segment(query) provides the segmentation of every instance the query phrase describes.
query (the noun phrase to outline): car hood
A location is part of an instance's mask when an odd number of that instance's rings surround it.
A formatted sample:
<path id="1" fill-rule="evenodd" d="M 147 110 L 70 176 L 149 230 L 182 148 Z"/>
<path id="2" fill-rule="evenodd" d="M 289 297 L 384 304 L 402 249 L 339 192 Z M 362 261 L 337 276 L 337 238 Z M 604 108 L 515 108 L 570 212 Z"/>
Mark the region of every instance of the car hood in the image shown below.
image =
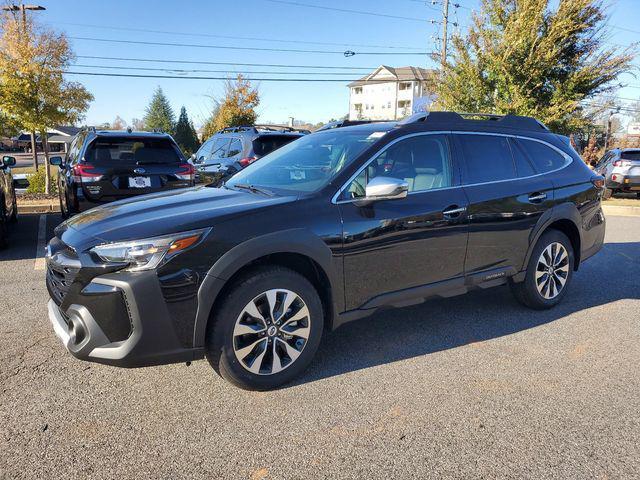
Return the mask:
<path id="1" fill-rule="evenodd" d="M 218 224 L 231 217 L 255 210 L 295 201 L 296 196 L 275 196 L 271 197 L 260 194 L 221 188 L 201 187 L 191 188 L 138 196 L 97 207 L 73 217 L 57 227 L 56 234 L 66 243 L 77 249 L 85 249 L 99 243 L 138 239 L 185 231 L 212 226 Z"/>

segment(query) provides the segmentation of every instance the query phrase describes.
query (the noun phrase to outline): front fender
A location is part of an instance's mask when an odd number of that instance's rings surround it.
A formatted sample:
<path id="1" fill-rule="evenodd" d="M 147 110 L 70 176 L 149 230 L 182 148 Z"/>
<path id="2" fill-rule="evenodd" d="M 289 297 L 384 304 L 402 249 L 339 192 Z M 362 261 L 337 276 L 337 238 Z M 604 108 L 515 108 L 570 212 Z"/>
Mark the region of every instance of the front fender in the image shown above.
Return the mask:
<path id="1" fill-rule="evenodd" d="M 343 289 L 341 278 L 341 272 L 336 271 L 332 258 L 332 252 L 323 240 L 308 230 L 301 228 L 276 232 L 253 238 L 236 246 L 220 257 L 207 273 L 203 282 L 198 291 L 198 305 L 195 322 L 193 343 L 194 347 L 202 347 L 205 343 L 206 328 L 212 307 L 220 292 L 227 282 L 242 268 L 248 264 L 264 256 L 280 253 L 290 253 L 303 255 L 315 261 L 323 270 L 329 280 L 333 297 L 334 309 Z"/>

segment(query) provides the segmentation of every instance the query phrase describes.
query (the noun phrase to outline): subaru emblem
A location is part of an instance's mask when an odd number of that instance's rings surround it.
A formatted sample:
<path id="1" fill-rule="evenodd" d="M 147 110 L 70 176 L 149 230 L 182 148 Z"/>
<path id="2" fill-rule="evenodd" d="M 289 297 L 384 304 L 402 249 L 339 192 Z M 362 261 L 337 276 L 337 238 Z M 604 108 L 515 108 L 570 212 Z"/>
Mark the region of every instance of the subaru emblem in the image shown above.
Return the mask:
<path id="1" fill-rule="evenodd" d="M 137 168 L 132 171 L 136 174 L 144 174 L 146 172 L 145 169 L 141 168 Z"/>

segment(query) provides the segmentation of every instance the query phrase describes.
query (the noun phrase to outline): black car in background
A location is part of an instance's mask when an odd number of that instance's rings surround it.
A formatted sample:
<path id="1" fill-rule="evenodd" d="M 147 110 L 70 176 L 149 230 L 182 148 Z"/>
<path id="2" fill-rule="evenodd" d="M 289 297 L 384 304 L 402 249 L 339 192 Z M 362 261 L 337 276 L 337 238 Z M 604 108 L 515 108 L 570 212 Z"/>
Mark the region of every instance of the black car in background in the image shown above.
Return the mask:
<path id="1" fill-rule="evenodd" d="M 7 246 L 8 224 L 17 221 L 17 205 L 15 189 L 11 172 L 11 167 L 16 164 L 15 158 L 10 156 L 3 156 L 0 165 L 0 248 Z"/>
<path id="2" fill-rule="evenodd" d="M 151 132 L 113 131 L 98 131 L 91 128 L 79 132 L 71 143 L 66 157 L 53 156 L 50 160 L 50 164 L 59 166 L 58 185 L 61 212 L 64 218 L 102 204 L 138 195 L 194 186 L 195 171 L 193 165 L 186 160 L 172 137 L 168 134 Z"/>
<path id="3" fill-rule="evenodd" d="M 219 185 L 239 171 L 275 150 L 309 133 L 310 131 L 275 125 L 254 125 L 248 126 L 228 127 L 218 132 L 206 141 L 194 155 L 193 160 L 196 167 L 198 183 Z"/>
<path id="4" fill-rule="evenodd" d="M 226 379 L 246 389 L 270 389 L 291 380 L 310 364 L 325 332 L 385 308 L 413 305 L 435 296 L 451 297 L 473 289 L 509 285 L 519 302 L 535 310 L 555 307 L 569 291 L 573 275 L 584 261 L 602 249 L 606 224 L 601 205 L 605 179 L 591 172 L 571 146 L 533 118 L 512 116 L 466 117 L 449 111 L 415 115 L 402 122 L 376 123 L 330 129 L 305 136 L 277 150 L 233 176 L 221 189 L 203 186 L 143 196 L 94 209 L 62 223 L 48 246 L 46 283 L 50 293 L 49 316 L 55 331 L 69 351 L 78 358 L 127 368 L 207 358 L 214 369 Z"/>

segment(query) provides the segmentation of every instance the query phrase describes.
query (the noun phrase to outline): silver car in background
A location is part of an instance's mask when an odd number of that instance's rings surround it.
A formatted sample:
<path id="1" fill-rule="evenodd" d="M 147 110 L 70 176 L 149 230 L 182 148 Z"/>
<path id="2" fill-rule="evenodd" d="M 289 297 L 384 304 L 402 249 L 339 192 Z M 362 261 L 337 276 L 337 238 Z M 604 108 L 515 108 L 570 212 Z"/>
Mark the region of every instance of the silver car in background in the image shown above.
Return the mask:
<path id="1" fill-rule="evenodd" d="M 608 151 L 596 165 L 594 169 L 597 173 L 605 177 L 605 185 L 607 189 L 605 193 L 605 199 L 616 193 L 635 193 L 640 199 L 640 148 L 629 148 L 627 149 L 615 149 Z"/>

